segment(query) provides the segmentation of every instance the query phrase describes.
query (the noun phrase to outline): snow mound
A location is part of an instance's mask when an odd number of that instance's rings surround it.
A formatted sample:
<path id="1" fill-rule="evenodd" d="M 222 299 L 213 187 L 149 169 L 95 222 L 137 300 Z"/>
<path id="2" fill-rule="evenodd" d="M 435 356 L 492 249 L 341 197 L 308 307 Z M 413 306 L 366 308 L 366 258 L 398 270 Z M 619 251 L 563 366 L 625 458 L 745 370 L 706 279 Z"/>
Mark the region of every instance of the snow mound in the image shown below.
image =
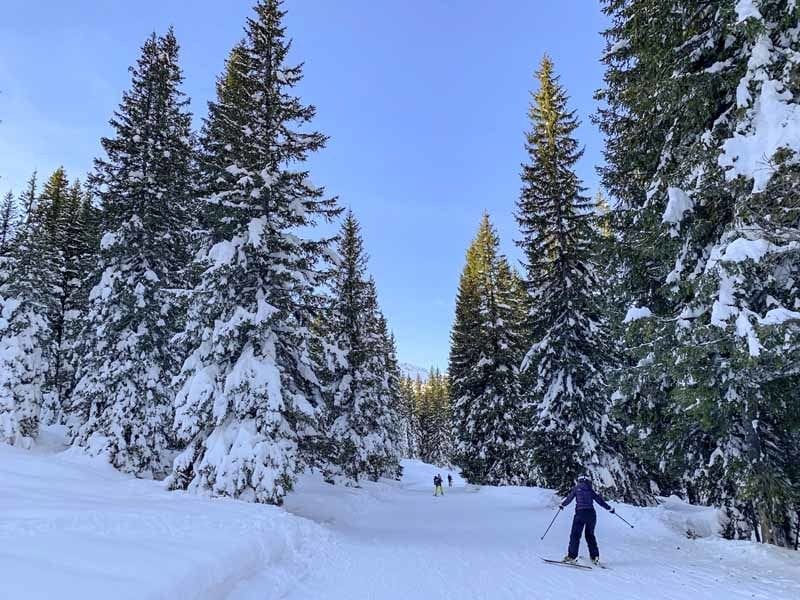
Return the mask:
<path id="1" fill-rule="evenodd" d="M 671 496 L 663 500 L 654 510 L 658 519 L 674 532 L 692 538 L 706 538 L 719 537 L 721 530 L 720 511 L 712 507 L 697 506 L 688 504 L 676 496 Z"/>
<path id="2" fill-rule="evenodd" d="M 0 524 L 0 597 L 35 599 L 125 599 L 224 598 L 241 582 L 252 578 L 269 578 L 270 590 L 277 594 L 286 592 L 325 545 L 329 535 L 320 526 L 274 507 L 227 500 L 204 499 L 190 494 L 164 491 L 162 483 L 135 479 L 116 472 L 104 460 L 69 451 L 53 454 L 60 446 L 57 433 L 48 430 L 32 453 L 0 444 L 0 514 L 4 515 Z"/>

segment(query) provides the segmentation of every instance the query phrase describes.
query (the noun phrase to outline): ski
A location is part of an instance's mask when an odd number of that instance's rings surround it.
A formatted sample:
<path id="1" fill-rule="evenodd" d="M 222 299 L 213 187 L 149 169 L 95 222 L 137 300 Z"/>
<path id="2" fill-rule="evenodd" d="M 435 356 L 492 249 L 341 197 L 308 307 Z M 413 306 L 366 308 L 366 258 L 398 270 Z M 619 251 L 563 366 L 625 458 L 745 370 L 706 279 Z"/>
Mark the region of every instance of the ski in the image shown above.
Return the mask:
<path id="1" fill-rule="evenodd" d="M 540 557 L 543 561 L 549 564 L 559 565 L 569 567 L 571 567 L 588 570 L 592 570 L 592 567 L 575 563 L 570 563 L 558 560 L 547 559 L 543 557 Z"/>

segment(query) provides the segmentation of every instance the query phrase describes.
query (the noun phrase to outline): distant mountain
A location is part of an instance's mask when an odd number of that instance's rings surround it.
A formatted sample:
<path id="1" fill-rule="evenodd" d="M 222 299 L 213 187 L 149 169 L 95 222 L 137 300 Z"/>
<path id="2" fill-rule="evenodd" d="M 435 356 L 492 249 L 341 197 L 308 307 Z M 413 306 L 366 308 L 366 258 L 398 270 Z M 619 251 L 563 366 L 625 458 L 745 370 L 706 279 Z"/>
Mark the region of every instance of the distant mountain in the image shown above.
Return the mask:
<path id="1" fill-rule="evenodd" d="M 418 376 L 424 383 L 428 378 L 429 369 L 418 366 L 410 363 L 401 362 L 398 364 L 403 375 L 415 380 Z"/>

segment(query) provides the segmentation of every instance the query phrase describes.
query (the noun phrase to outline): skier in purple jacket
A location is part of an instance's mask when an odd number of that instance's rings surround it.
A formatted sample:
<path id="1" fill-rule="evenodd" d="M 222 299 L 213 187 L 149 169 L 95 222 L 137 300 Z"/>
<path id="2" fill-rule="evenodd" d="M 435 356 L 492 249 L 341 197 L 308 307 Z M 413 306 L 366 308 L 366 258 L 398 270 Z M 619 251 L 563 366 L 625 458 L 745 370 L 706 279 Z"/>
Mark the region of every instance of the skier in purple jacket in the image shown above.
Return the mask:
<path id="1" fill-rule="evenodd" d="M 602 497 L 593 490 L 591 480 L 588 475 L 582 475 L 577 478 L 576 485 L 560 505 L 558 509 L 562 510 L 574 500 L 576 501 L 576 509 L 571 531 L 568 552 L 563 561 L 569 563 L 576 563 L 581 535 L 585 531 L 585 536 L 592 562 L 598 565 L 599 561 L 599 551 L 594 531 L 596 526 L 597 516 L 594 507 L 594 501 L 613 514 L 615 509 L 606 503 Z"/>

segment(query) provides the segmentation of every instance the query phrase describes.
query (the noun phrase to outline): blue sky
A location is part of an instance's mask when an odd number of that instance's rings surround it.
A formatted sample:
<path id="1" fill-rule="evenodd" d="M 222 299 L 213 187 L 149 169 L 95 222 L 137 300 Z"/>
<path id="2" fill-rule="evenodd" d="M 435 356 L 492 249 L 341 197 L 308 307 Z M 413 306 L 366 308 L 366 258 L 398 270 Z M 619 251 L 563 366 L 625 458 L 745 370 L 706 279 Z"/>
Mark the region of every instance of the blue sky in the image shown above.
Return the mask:
<path id="1" fill-rule="evenodd" d="M 513 243 L 518 234 L 513 212 L 520 186 L 519 176 L 533 73 L 545 51 L 551 55 L 583 123 L 579 135 L 587 150 L 578 172 L 593 195 L 598 185 L 594 167 L 601 161 L 602 137 L 588 119 L 595 109 L 593 93 L 601 85 L 604 18 L 595 0 L 286 0 L 287 24 L 295 59 L 305 61 L 305 78 L 299 91 L 304 100 L 318 107 L 317 127 L 331 137 L 330 145 L 311 162 L 312 179 L 353 209 L 361 221 L 382 306 L 397 337 L 401 361 L 446 367 L 455 293 L 466 250 L 484 210 L 488 210 L 499 230 L 504 250 L 515 260 L 519 255 Z M 62 163 L 71 176 L 83 176 L 100 150 L 99 138 L 108 132 L 107 122 L 129 82 L 128 66 L 133 63 L 147 34 L 174 26 L 181 46 L 186 90 L 199 123 L 229 49 L 241 36 L 245 17 L 250 14 L 251 0 L 139 0 L 132 2 L 105 0 L 3 0 L 0 35 L 0 191 L 18 190 L 34 168 L 44 176 Z"/>

